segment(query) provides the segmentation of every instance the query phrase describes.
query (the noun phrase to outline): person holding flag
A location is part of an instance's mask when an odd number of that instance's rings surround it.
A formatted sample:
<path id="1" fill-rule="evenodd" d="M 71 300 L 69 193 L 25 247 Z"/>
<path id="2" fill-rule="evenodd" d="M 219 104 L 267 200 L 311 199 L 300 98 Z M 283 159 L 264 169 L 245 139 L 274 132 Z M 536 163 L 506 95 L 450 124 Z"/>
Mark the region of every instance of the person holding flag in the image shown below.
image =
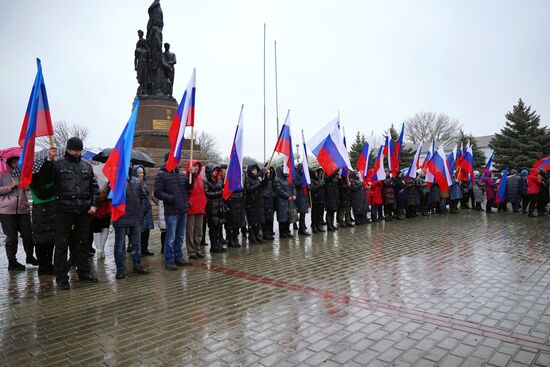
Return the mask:
<path id="1" fill-rule="evenodd" d="M 245 207 L 244 184 L 243 179 L 243 147 L 244 137 L 243 112 L 244 106 L 242 104 L 232 146 L 223 189 L 222 197 L 228 209 L 226 219 L 226 230 L 228 243 L 228 247 L 235 248 L 241 247 L 238 237 L 240 230 L 245 226 L 245 216 L 246 212 Z"/>
<path id="2" fill-rule="evenodd" d="M 273 187 L 276 200 L 277 219 L 279 223 L 279 232 L 281 238 L 290 238 L 294 236 L 290 233 L 290 212 L 294 207 L 296 199 L 295 187 L 296 169 L 294 162 L 294 158 L 289 116 L 290 111 L 289 109 L 274 149 L 272 157 L 276 152 L 284 156 L 283 166 L 276 169 L 276 176 Z M 296 185 L 301 185 L 301 181 Z"/>
<path id="3" fill-rule="evenodd" d="M 189 260 L 185 245 L 183 246 L 187 216 L 187 212 L 189 207 L 188 196 L 188 192 L 193 188 L 194 180 L 189 180 L 188 177 L 181 172 L 177 166 L 169 171 L 166 165 L 171 153 L 166 153 L 164 158 L 165 162 L 155 177 L 153 195 L 159 200 L 163 201 L 166 226 L 166 234 L 164 246 L 165 268 L 172 271 L 177 270 L 177 266 L 189 266 L 193 264 Z M 192 166 L 190 169 L 191 174 L 195 174 L 196 169 Z"/>
<path id="4" fill-rule="evenodd" d="M 306 236 L 312 235 L 307 231 L 307 227 L 305 222 L 306 216 L 309 210 L 311 194 L 310 195 L 311 179 L 309 170 L 308 153 L 303 131 L 302 129 L 302 144 L 300 144 L 300 150 L 302 154 L 302 163 L 299 163 L 296 169 L 297 176 L 295 182 L 295 189 L 297 193 L 297 197 L 296 204 L 299 215 L 299 227 L 298 234 Z"/>
<path id="5" fill-rule="evenodd" d="M 55 221 L 55 236 L 54 269 L 58 289 L 70 289 L 68 272 L 69 266 L 67 261 L 68 243 L 72 231 L 76 240 L 75 249 L 77 253 L 72 255 L 76 259 L 78 276 L 80 281 L 97 282 L 97 278 L 90 273 L 90 266 L 88 262 L 88 235 L 90 223 L 88 215 L 95 213 L 98 204 L 99 188 L 91 165 L 81 159 L 83 144 L 79 138 L 73 137 L 67 141 L 66 149 L 63 157 L 56 160 L 58 153 L 55 147 L 50 148 L 48 152 L 48 158 L 42 165 L 37 175 L 44 182 L 54 181 L 56 198 L 55 205 L 56 214 Z"/>
<path id="6" fill-rule="evenodd" d="M 0 208 L 0 221 L 2 226 L 2 230 L 6 237 L 5 242 L 5 248 L 8 261 L 8 270 L 12 271 L 25 270 L 25 266 L 18 262 L 16 257 L 18 245 L 18 234 L 21 236 L 27 257 L 26 264 L 38 265 L 38 261 L 33 257 L 33 243 L 31 225 L 30 207 L 27 195 L 25 190 L 20 188 L 19 171 L 17 166 L 21 151 L 20 147 L 15 147 L 0 151 L 0 200 L 2 204 Z"/>
<path id="7" fill-rule="evenodd" d="M 481 178 L 485 185 L 486 199 L 486 213 L 492 213 L 492 209 L 495 205 L 495 182 L 493 181 L 492 174 L 492 170 L 488 169 Z"/>
<path id="8" fill-rule="evenodd" d="M 521 199 L 520 186 L 520 181 L 521 179 L 519 175 L 517 170 L 513 169 L 509 172 L 512 174 L 507 176 L 506 193 L 506 201 L 511 203 L 513 213 L 519 212 Z"/>
<path id="9" fill-rule="evenodd" d="M 404 133 L 404 123 L 402 123 L 402 128 L 399 136 L 398 139 L 393 148 L 391 159 L 392 175 L 393 177 L 397 177 L 397 174 L 399 170 L 401 155 L 403 143 Z M 389 133 L 389 138 L 391 141 L 391 132 L 387 132 Z"/>
<path id="10" fill-rule="evenodd" d="M 246 170 L 245 183 L 245 208 L 248 227 L 248 239 L 250 244 L 262 243 L 261 228 L 265 221 L 264 214 L 264 206 L 262 193 L 264 188 L 267 183 L 266 177 L 259 177 L 260 170 L 258 164 L 249 164 Z"/>
<path id="11" fill-rule="evenodd" d="M 148 201 L 147 192 L 143 182 L 132 174 L 131 157 L 136 120 L 140 102 L 136 97 L 131 116 L 102 170 L 109 181 L 112 188 L 107 197 L 112 200 L 111 209 L 111 217 L 115 233 L 114 256 L 117 269 L 116 274 L 116 279 L 125 279 L 125 267 L 124 244 L 126 236 L 129 237 L 132 250 L 133 272 L 139 274 L 149 274 L 148 270 L 144 269 L 141 264 L 141 231 L 147 209 Z"/>
<path id="12" fill-rule="evenodd" d="M 495 201 L 497 205 L 498 203 L 498 211 L 507 211 L 507 205 L 506 198 L 508 178 L 508 168 L 507 166 L 503 172 L 502 172 L 500 180 L 499 180 L 496 192 L 496 199 Z"/>
<path id="13" fill-rule="evenodd" d="M 325 230 L 322 226 L 324 209 L 325 209 L 325 184 L 324 173 L 323 169 L 319 167 L 311 173 L 311 180 L 310 189 L 312 205 L 311 222 L 312 233 L 325 232 Z"/>

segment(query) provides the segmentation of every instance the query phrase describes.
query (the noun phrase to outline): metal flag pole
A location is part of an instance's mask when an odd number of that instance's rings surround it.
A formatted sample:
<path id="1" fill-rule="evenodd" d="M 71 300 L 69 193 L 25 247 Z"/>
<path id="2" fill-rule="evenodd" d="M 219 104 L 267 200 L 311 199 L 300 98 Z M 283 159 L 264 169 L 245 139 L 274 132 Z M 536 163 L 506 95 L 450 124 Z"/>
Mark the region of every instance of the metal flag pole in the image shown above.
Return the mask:
<path id="1" fill-rule="evenodd" d="M 278 95 L 278 82 L 277 63 L 277 44 L 275 39 L 274 43 L 275 57 L 275 82 L 276 102 L 276 118 L 277 128 L 277 132 L 276 136 L 278 137 L 279 133 L 279 124 Z"/>
<path id="2" fill-rule="evenodd" d="M 191 129 L 191 139 L 190 141 L 191 145 L 190 150 L 189 169 L 189 175 L 188 180 L 189 178 L 189 184 L 193 183 L 192 182 L 192 176 L 193 176 L 191 172 L 193 161 L 193 157 L 194 141 L 195 137 L 194 132 L 194 126 L 192 126 Z"/>
<path id="3" fill-rule="evenodd" d="M 265 161 L 265 150 L 266 146 L 265 133 L 265 125 L 266 127 L 265 118 L 265 30 L 266 26 L 264 22 L 264 163 Z"/>
<path id="4" fill-rule="evenodd" d="M 307 150 L 305 146 L 304 133 L 302 128 L 301 133 L 302 131 L 302 137 L 303 141 L 302 142 L 304 151 L 303 155 L 302 162 L 307 161 Z M 311 191 L 312 190 L 308 189 L 309 203 L 309 207 L 312 208 L 312 202 Z M 309 162 L 308 164 L 308 170 L 309 168 Z M 302 174 L 304 174 L 303 171 Z M 311 177 L 310 178 L 311 180 Z"/>

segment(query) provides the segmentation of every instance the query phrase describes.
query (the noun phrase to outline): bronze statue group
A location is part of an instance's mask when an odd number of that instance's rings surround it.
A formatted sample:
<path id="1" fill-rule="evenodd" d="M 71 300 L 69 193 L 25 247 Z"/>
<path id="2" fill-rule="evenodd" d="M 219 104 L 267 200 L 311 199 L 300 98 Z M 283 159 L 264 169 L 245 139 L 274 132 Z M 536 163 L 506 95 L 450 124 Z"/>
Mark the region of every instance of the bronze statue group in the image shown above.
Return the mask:
<path id="1" fill-rule="evenodd" d="M 111 224 L 114 229 L 114 252 L 117 279 L 126 278 L 125 251 L 131 252 L 133 273 L 144 275 L 150 272 L 141 264 L 141 257 L 154 255 L 149 249 L 149 235 L 156 223 L 161 232 L 161 246 L 166 270 L 174 271 L 204 257 L 208 249 L 212 254 L 225 252 L 229 249 L 272 242 L 276 234 L 281 239 L 343 229 L 373 222 L 411 219 L 420 215 L 455 214 L 467 209 L 492 213 L 494 209 L 536 216 L 546 215 L 546 207 L 549 201 L 549 177 L 543 170 L 511 171 L 507 178 L 506 201 L 495 202 L 499 177 L 487 171 L 483 176 L 475 170 L 473 180 L 462 182 L 454 179 L 448 191 L 439 190 L 437 184 L 427 185 L 421 170 L 415 179 L 398 174 L 394 178 L 388 173 L 383 181 L 366 181 L 353 171 L 337 171 L 327 176 L 321 168 L 310 169 L 311 185 L 302 188 L 303 169 L 300 163 L 296 168 L 296 176 L 291 181 L 281 168 L 261 167 L 255 164 L 249 165 L 243 173 L 243 190 L 234 192 L 227 201 L 222 198 L 226 166 L 212 163 L 204 165 L 197 161 L 187 162 L 186 168 L 167 171 L 164 165 L 154 178 L 154 188 L 147 188 L 145 167 L 132 166 L 126 188 L 125 213 L 112 223 L 108 183 L 100 189 L 90 163 L 81 159 L 82 143 L 78 138 L 70 138 L 63 153 L 52 147 L 48 155 L 34 170 L 30 190 L 20 190 L 18 184 L 17 151 L 4 150 L 5 169 L 0 175 L 0 216 L 10 271 L 26 270 L 16 259 L 19 234 L 22 239 L 27 264 L 38 265 L 38 275 L 55 275 L 58 289 L 70 289 L 69 275 L 70 267 L 75 266 L 79 281 L 94 282 L 99 280 L 90 272 L 90 258 L 95 255 L 100 261 L 105 257 L 105 248 Z M 153 218 L 153 205 L 157 206 L 158 219 Z M 32 195 L 32 212 L 28 201 Z M 311 220 L 305 223 L 308 212 Z M 276 219 L 279 228 L 273 227 Z M 205 241 L 207 232 L 209 247 Z"/>

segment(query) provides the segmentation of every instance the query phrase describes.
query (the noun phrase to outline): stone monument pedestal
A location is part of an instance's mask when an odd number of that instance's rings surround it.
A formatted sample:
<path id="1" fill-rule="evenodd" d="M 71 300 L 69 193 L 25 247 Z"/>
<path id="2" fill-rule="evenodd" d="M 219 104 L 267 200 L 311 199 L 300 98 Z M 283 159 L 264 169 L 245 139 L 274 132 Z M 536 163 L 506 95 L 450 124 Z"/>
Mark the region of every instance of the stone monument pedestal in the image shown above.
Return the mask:
<path id="1" fill-rule="evenodd" d="M 177 112 L 178 104 L 173 98 L 140 97 L 140 103 L 134 136 L 134 149 L 142 151 L 146 153 L 154 159 L 157 164 L 154 168 L 147 168 L 147 184 L 151 194 L 154 187 L 154 178 L 159 169 L 164 163 L 164 157 L 165 153 L 170 151 L 170 144 L 168 138 L 168 132 L 174 116 Z M 191 139 L 185 139 L 183 145 L 179 168 L 184 169 L 190 157 Z M 205 164 L 206 157 L 199 144 L 194 143 L 193 150 L 193 159 L 199 160 Z M 187 127 L 186 134 L 190 134 L 191 129 Z"/>

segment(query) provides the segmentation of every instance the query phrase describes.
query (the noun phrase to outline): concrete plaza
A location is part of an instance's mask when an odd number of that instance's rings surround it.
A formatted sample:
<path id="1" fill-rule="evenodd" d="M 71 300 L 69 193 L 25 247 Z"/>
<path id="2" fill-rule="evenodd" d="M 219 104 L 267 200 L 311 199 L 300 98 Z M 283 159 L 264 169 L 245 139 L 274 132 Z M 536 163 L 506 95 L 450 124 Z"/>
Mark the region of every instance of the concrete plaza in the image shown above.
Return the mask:
<path id="1" fill-rule="evenodd" d="M 19 366 L 89 365 L 200 366 L 295 366 L 479 366 L 484 364 L 498 366 L 550 365 L 550 307 L 549 217 L 529 218 L 525 215 L 509 213 L 487 214 L 464 210 L 458 215 L 438 215 L 403 221 L 382 222 L 338 231 L 250 246 L 207 257 L 175 272 L 164 270 L 157 230 L 152 237 L 154 256 L 143 260 L 152 273 L 145 276 L 131 274 L 125 279 L 116 281 L 111 239 L 104 262 L 92 259 L 100 284 L 79 284 L 74 273 L 71 291 L 58 290 L 52 277 L 38 276 L 35 268 L 21 272 L 8 272 L 4 253 L 0 265 L 0 310 L 1 316 L 0 365 Z M 24 259 L 20 246 L 19 259 Z"/>

